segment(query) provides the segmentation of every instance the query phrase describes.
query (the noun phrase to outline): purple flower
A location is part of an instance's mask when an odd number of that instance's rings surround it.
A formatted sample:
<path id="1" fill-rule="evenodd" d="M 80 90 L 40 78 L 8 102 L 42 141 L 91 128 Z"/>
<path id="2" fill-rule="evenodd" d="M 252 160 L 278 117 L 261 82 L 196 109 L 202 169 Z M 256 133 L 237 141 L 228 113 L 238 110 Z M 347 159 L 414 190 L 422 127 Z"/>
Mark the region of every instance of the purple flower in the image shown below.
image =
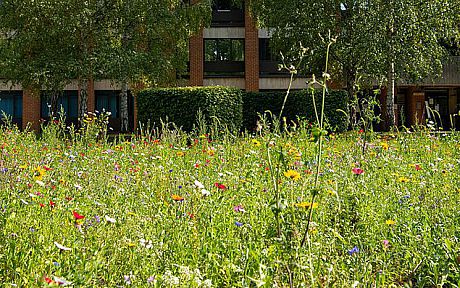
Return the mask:
<path id="1" fill-rule="evenodd" d="M 9 170 L 6 168 L 2 168 L 1 167 L 0 172 L 5 173 Z"/>
<path id="2" fill-rule="evenodd" d="M 358 247 L 356 246 L 355 246 L 350 250 L 348 250 L 348 254 L 351 255 L 355 254 L 353 253 L 358 253 L 359 251 Z"/>
<path id="3" fill-rule="evenodd" d="M 97 223 L 100 223 L 100 217 L 96 215 L 97 216 L 94 216 L 95 219 Z"/>
<path id="4" fill-rule="evenodd" d="M 155 281 L 155 277 L 154 276 L 150 276 L 147 280 L 147 284 L 148 282 L 149 284 L 154 282 Z"/>
<path id="5" fill-rule="evenodd" d="M 243 226 L 243 223 L 239 222 L 240 221 L 235 221 L 235 225 L 239 227 Z"/>
<path id="6" fill-rule="evenodd" d="M 130 285 L 131 284 L 131 280 L 130 276 L 126 275 L 122 276 L 124 277 L 124 280 L 127 285 Z"/>

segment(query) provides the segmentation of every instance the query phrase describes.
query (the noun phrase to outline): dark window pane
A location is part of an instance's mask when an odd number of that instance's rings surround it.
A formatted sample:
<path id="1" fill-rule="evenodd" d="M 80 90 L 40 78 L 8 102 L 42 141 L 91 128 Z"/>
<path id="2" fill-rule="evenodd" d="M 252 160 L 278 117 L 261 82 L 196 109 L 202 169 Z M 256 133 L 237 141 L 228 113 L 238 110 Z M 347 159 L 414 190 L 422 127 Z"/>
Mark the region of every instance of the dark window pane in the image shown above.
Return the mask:
<path id="1" fill-rule="evenodd" d="M 205 40 L 205 61 L 217 61 L 218 58 L 217 57 L 218 52 L 217 45 L 217 40 Z"/>
<path id="2" fill-rule="evenodd" d="M 4 113 L 9 116 L 13 116 L 14 114 L 14 97 L 2 96 L 4 97 L 0 96 L 0 111 L 2 115 L 0 115 L 1 116 L 3 116 L 3 112 Z"/>
<path id="3" fill-rule="evenodd" d="M 100 90 L 95 91 L 96 97 L 96 109 L 100 112 L 106 111 L 107 112 L 111 112 L 111 114 L 110 118 L 118 118 L 119 112 L 119 104 L 118 100 L 120 91 Z"/>

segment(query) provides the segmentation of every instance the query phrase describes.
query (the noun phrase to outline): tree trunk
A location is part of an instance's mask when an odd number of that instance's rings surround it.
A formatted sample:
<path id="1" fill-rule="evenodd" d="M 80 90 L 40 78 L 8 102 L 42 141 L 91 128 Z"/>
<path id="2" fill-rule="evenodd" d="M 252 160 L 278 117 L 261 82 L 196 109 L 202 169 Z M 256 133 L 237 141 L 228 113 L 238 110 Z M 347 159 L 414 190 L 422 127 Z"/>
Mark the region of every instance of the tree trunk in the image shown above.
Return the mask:
<path id="1" fill-rule="evenodd" d="M 78 112 L 79 122 L 83 121 L 84 118 L 88 111 L 87 103 L 88 101 L 88 87 L 89 83 L 88 79 L 80 79 L 79 88 L 80 88 L 79 107 Z"/>
<path id="2" fill-rule="evenodd" d="M 392 61 L 390 65 L 389 73 L 388 78 L 388 85 L 389 87 L 386 100 L 387 111 L 387 115 L 388 127 L 391 128 L 395 126 L 396 125 L 395 120 L 394 100 L 395 98 L 395 73 L 394 62 Z"/>
<path id="3" fill-rule="evenodd" d="M 350 101 L 357 104 L 356 97 L 357 97 L 355 89 L 355 74 L 351 70 L 347 69 L 346 76 L 347 94 L 348 92 L 349 101 Z M 349 118 L 351 128 L 353 128 L 357 125 L 358 119 L 358 106 L 356 105 L 351 105 L 349 113 L 350 113 Z"/>
<path id="4" fill-rule="evenodd" d="M 129 123 L 128 114 L 128 85 L 127 81 L 123 81 L 121 84 L 120 103 L 120 112 L 121 128 L 121 132 L 127 132 L 128 130 Z"/>

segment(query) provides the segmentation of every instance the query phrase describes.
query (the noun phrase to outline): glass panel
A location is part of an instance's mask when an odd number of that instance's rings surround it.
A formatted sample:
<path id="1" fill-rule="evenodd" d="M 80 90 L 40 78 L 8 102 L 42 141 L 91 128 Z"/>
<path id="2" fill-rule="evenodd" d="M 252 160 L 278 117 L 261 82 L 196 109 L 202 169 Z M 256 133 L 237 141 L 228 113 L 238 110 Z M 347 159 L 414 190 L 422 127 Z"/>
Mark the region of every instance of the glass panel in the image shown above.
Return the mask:
<path id="1" fill-rule="evenodd" d="M 217 44 L 217 40 L 205 40 L 205 61 L 216 61 L 218 60 L 217 55 L 218 55 Z"/>
<path id="2" fill-rule="evenodd" d="M 67 114 L 69 118 L 77 118 L 78 116 L 78 91 L 68 91 L 68 105 Z"/>
<path id="3" fill-rule="evenodd" d="M 111 112 L 111 118 L 118 118 L 118 99 L 119 91 L 96 91 L 96 110 L 100 111 L 101 112 L 105 110 L 107 112 Z"/>
<path id="4" fill-rule="evenodd" d="M 231 39 L 219 39 L 218 44 L 218 50 L 219 60 L 222 61 L 231 61 L 232 57 L 232 43 Z"/>
<path id="5" fill-rule="evenodd" d="M 232 40 L 232 53 L 231 60 L 234 61 L 244 61 L 244 41 L 242 40 Z"/>
<path id="6" fill-rule="evenodd" d="M 18 93 L 16 96 L 14 108 L 14 117 L 17 118 L 22 118 L 22 111 L 23 105 L 22 92 L 18 92 Z"/>
<path id="7" fill-rule="evenodd" d="M 2 114 L 4 113 L 10 116 L 14 116 L 14 97 L 8 96 L 0 96 L 0 113 Z M 0 117 L 2 116 L 1 114 Z"/>

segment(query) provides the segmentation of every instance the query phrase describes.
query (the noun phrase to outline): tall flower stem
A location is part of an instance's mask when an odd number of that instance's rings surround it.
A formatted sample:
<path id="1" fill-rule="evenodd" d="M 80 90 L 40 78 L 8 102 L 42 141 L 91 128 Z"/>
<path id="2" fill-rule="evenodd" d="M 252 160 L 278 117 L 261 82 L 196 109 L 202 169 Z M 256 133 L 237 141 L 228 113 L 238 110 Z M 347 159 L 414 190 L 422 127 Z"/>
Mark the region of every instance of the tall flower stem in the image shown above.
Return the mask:
<path id="1" fill-rule="evenodd" d="M 311 203 L 309 212 L 307 226 L 303 238 L 299 247 L 303 247 L 307 238 L 309 231 L 311 221 L 312 223 L 313 209 L 313 204 L 315 199 L 319 192 L 319 176 L 321 167 L 322 151 L 323 136 L 324 122 L 324 114 L 325 100 L 327 89 L 327 81 L 329 80 L 328 69 L 328 63 L 329 59 L 330 47 L 335 41 L 333 38 L 332 40 L 329 34 L 329 42 L 327 46 L 326 55 L 326 59 L 325 68 L 323 73 L 322 90 L 322 94 L 321 109 L 319 125 L 319 131 L 318 148 L 316 158 L 317 163 L 314 187 L 311 198 Z M 314 101 L 314 94 L 313 99 Z"/>

